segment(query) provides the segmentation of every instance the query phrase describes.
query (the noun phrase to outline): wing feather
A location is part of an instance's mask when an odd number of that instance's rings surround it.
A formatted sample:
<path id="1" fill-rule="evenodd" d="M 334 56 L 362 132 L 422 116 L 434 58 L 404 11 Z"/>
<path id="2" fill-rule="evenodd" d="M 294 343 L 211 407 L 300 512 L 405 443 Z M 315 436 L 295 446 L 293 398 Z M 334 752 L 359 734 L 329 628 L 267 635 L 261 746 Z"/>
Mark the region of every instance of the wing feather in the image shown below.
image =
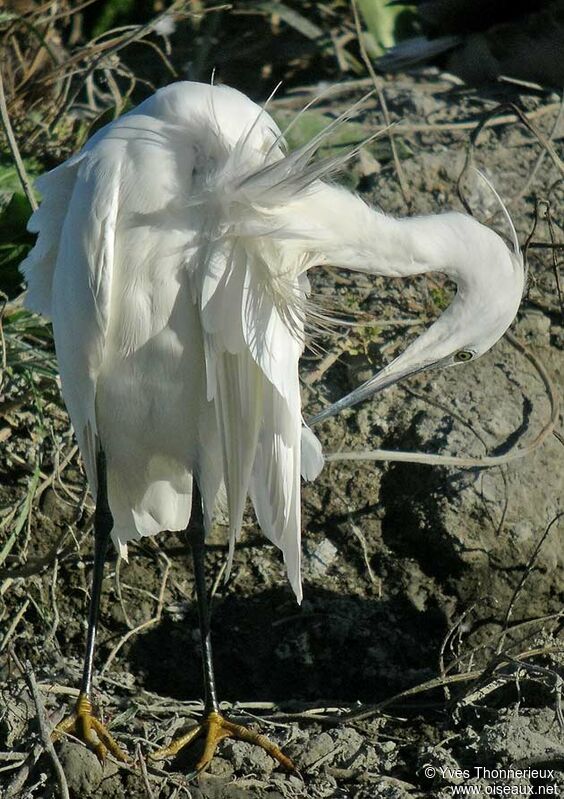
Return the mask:
<path id="1" fill-rule="evenodd" d="M 290 583 L 300 602 L 302 597 L 300 566 L 301 554 L 300 461 L 301 457 L 301 408 L 298 373 L 298 363 L 303 347 L 303 320 L 299 310 L 300 287 L 296 278 L 289 284 L 285 281 L 273 281 L 272 268 L 269 273 L 269 280 L 263 279 L 265 268 L 263 253 L 260 249 L 248 262 L 243 289 L 242 315 L 243 333 L 247 347 L 262 376 L 262 396 L 261 423 L 249 491 L 261 527 L 266 536 L 282 551 Z"/>
<path id="2" fill-rule="evenodd" d="M 30 218 L 27 227 L 30 232 L 39 234 L 34 247 L 20 266 L 28 285 L 25 301 L 26 307 L 49 318 L 52 316 L 52 284 L 63 227 L 72 195 L 80 163 L 81 156 L 77 156 L 38 178 L 36 184 L 42 196 L 42 202 Z"/>
<path id="3" fill-rule="evenodd" d="M 96 494 L 96 446 L 97 428 L 95 404 L 96 384 L 102 362 L 110 310 L 111 288 L 116 224 L 119 200 L 119 157 L 114 169 L 108 171 L 108 179 L 98 179 L 99 166 L 94 156 L 89 154 L 80 163 L 61 230 L 59 252 L 53 273 L 52 318 L 64 398 L 72 421 L 85 464 L 91 490 Z"/>
<path id="4" fill-rule="evenodd" d="M 208 252 L 196 273 L 200 278 L 200 310 L 204 339 L 208 399 L 214 400 L 223 458 L 223 469 L 230 523 L 230 563 L 232 559 L 234 545 L 240 533 L 261 420 L 263 374 L 253 360 L 243 340 L 241 318 L 241 302 L 246 261 L 245 249 L 224 241 L 218 241 Z"/>
<path id="5" fill-rule="evenodd" d="M 293 408 L 271 383 L 266 386 L 263 408 L 263 422 L 256 453 L 250 487 L 250 494 L 260 526 L 267 538 L 282 551 L 290 583 L 300 603 L 302 598 L 301 575 L 301 519 L 300 496 L 300 447 L 301 423 L 298 391 L 294 399 Z"/>
<path id="6" fill-rule="evenodd" d="M 216 407 L 224 460 L 224 471 L 230 522 L 230 561 L 232 558 L 234 544 L 240 533 L 261 420 L 261 413 L 263 380 L 261 373 L 247 353 L 233 354 L 226 352 L 216 358 L 217 382 Z"/>
<path id="7" fill-rule="evenodd" d="M 301 600 L 300 557 L 300 460 L 302 427 L 298 373 L 298 362 L 303 345 L 303 325 L 298 317 L 292 329 L 284 313 L 286 296 L 276 296 L 260 250 L 236 238 L 219 240 L 209 249 L 203 267 L 199 295 L 206 359 L 208 399 L 214 399 L 223 455 L 223 466 L 230 522 L 230 563 L 235 541 L 239 535 L 247 496 L 250 495 L 261 527 L 268 538 L 282 550 L 291 585 Z M 290 298 L 301 290 L 296 279 L 290 291 Z"/>

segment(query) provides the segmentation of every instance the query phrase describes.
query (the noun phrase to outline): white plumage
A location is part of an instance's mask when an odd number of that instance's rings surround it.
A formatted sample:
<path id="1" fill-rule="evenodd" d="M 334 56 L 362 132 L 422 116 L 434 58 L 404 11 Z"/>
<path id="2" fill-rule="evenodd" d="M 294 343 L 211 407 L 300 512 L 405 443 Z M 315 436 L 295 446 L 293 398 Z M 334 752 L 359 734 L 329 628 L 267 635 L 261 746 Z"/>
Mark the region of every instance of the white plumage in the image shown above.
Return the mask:
<path id="1" fill-rule="evenodd" d="M 501 336 L 515 315 L 523 289 L 523 265 L 516 246 L 513 254 L 495 233 L 461 214 L 398 221 L 372 210 L 357 197 L 320 179 L 339 162 L 310 162 L 323 137 L 286 156 L 280 132 L 268 114 L 235 89 L 182 82 L 161 90 L 129 113 L 99 131 L 77 155 L 38 180 L 43 202 L 30 221 L 30 230 L 40 233 L 35 247 L 22 266 L 29 283 L 27 306 L 52 318 L 64 396 L 78 440 L 92 491 L 96 493 L 96 450 L 100 443 L 107 457 L 109 502 L 114 521 L 113 540 L 123 555 L 131 538 L 188 527 L 194 476 L 201 490 L 206 524 L 210 522 L 219 487 L 224 481 L 229 512 L 231 547 L 239 534 L 246 498 L 250 494 L 262 531 L 282 550 L 291 585 L 300 600 L 300 463 L 305 477 L 312 480 L 322 467 L 321 447 L 311 430 L 302 427 L 297 363 L 303 348 L 307 285 L 306 271 L 315 264 L 328 263 L 372 273 L 401 276 L 435 270 L 447 272 L 458 284 L 458 296 L 440 319 L 375 379 L 341 403 L 341 408 L 420 368 L 455 363 L 460 348 L 479 356 Z"/>

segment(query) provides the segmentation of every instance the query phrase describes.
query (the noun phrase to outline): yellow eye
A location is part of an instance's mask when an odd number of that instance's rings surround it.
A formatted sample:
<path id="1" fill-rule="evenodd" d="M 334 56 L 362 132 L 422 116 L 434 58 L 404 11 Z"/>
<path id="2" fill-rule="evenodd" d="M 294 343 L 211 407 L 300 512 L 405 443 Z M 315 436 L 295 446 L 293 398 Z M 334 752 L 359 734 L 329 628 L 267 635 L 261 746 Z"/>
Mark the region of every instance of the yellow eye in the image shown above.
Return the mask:
<path id="1" fill-rule="evenodd" d="M 454 354 L 454 359 L 459 362 L 466 362 L 472 359 L 473 355 L 472 351 L 466 350 L 460 350 Z"/>

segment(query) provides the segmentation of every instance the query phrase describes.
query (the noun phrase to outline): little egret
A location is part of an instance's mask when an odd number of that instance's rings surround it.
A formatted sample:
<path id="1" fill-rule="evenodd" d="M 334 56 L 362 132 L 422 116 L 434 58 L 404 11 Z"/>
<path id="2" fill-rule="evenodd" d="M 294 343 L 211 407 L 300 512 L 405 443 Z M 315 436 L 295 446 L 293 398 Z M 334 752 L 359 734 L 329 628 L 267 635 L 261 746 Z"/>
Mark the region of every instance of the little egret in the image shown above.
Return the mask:
<path id="1" fill-rule="evenodd" d="M 60 725 L 58 734 L 72 730 L 103 759 L 108 748 L 120 759 L 126 755 L 92 711 L 91 694 L 94 650 L 104 561 L 110 536 L 121 555 L 127 556 L 127 541 L 167 530 L 187 530 L 192 550 L 204 665 L 205 711 L 202 723 L 153 757 L 167 758 L 198 736 L 206 738 L 198 769 L 209 764 L 218 741 L 231 735 L 264 746 L 286 769 L 294 766 L 274 744 L 221 716 L 215 688 L 204 570 L 204 542 L 220 487 L 224 485 L 229 516 L 230 558 L 241 527 L 246 498 L 250 495 L 262 532 L 282 551 L 290 583 L 300 602 L 300 473 L 312 480 L 323 466 L 320 443 L 302 419 L 297 365 L 304 345 L 304 325 L 309 308 L 307 270 L 322 263 L 395 278 L 440 270 L 456 281 L 458 292 L 448 309 L 394 361 L 364 385 L 310 421 L 316 422 L 411 374 L 430 367 L 455 365 L 483 354 L 500 338 L 515 316 L 524 286 L 523 262 L 515 239 L 512 252 L 495 232 L 460 213 L 397 220 L 371 209 L 357 196 L 322 179 L 343 164 L 347 156 L 315 161 L 312 156 L 343 117 L 303 147 L 286 155 L 283 136 L 268 113 L 235 89 L 182 81 L 162 89 L 127 114 L 98 131 L 79 153 L 38 180 L 43 199 L 28 226 L 39 238 L 22 267 L 28 282 L 27 307 L 51 317 L 64 396 L 96 502 L 94 562 L 84 670 L 75 712 Z"/>

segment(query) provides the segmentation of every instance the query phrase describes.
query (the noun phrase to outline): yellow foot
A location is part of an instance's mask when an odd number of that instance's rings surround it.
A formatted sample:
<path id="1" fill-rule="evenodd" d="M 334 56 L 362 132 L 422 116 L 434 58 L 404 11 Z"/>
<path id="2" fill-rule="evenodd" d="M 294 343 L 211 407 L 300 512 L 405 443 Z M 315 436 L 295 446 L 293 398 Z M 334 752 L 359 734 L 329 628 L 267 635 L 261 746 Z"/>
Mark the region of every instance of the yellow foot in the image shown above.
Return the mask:
<path id="1" fill-rule="evenodd" d="M 246 727 L 232 722 L 224 718 L 220 713 L 212 711 L 203 721 L 175 740 L 168 746 L 158 750 L 150 755 L 151 759 L 157 761 L 163 760 L 177 755 L 179 751 L 201 737 L 205 738 L 203 753 L 196 766 L 196 771 L 200 772 L 206 769 L 214 756 L 218 743 L 225 738 L 230 738 L 247 742 L 261 747 L 288 771 L 297 773 L 297 768 L 289 757 L 283 754 L 279 747 L 263 735 L 253 732 Z"/>
<path id="2" fill-rule="evenodd" d="M 92 714 L 92 706 L 88 697 L 81 693 L 78 697 L 75 708 L 74 713 L 61 721 L 54 730 L 52 737 L 54 741 L 58 740 L 66 733 L 71 733 L 82 741 L 95 753 L 102 764 L 108 751 L 118 760 L 122 762 L 128 762 L 129 758 L 123 751 L 103 723 Z"/>

